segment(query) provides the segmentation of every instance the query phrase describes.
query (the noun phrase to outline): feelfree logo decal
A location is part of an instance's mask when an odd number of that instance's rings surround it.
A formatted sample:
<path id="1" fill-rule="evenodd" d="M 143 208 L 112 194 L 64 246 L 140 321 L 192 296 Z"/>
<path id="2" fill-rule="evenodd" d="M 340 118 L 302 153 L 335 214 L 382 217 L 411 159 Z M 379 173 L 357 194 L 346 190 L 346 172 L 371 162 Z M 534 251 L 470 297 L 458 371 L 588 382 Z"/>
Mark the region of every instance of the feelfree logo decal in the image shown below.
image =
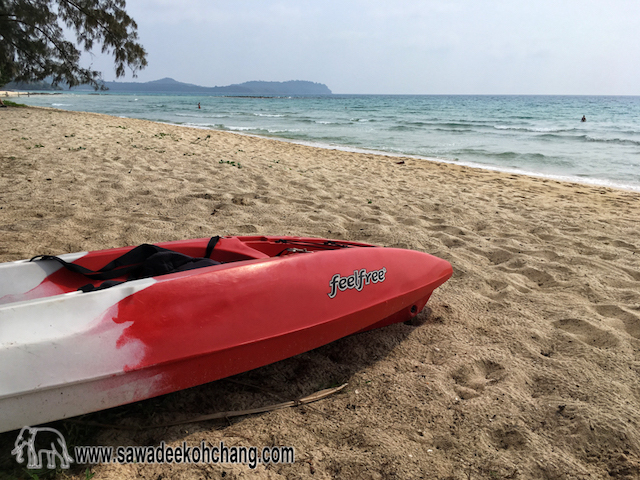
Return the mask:
<path id="1" fill-rule="evenodd" d="M 354 270 L 353 274 L 343 278 L 340 274 L 335 274 L 330 281 L 330 291 L 328 294 L 329 298 L 333 298 L 337 295 L 338 291 L 344 291 L 350 289 L 354 289 L 361 292 L 365 285 L 369 285 L 371 283 L 377 283 L 384 282 L 387 270 L 384 266 L 383 268 L 369 272 L 364 269 L 358 270 Z"/>

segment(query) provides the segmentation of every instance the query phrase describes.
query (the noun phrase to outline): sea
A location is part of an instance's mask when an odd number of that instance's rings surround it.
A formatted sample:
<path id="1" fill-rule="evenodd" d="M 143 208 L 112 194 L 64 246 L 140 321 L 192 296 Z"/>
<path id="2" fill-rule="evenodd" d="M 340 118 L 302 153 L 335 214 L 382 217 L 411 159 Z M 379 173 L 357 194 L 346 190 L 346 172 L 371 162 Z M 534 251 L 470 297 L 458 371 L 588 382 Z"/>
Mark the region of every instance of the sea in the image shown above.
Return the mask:
<path id="1" fill-rule="evenodd" d="M 75 93 L 21 96 L 18 101 L 25 104 L 143 119 L 185 126 L 234 132 L 278 139 L 326 148 L 414 157 L 426 161 L 435 160 L 482 168 L 636 191 L 640 191 L 640 97 L 626 96 L 376 95 L 276 96 L 257 97 L 159 94 Z"/>

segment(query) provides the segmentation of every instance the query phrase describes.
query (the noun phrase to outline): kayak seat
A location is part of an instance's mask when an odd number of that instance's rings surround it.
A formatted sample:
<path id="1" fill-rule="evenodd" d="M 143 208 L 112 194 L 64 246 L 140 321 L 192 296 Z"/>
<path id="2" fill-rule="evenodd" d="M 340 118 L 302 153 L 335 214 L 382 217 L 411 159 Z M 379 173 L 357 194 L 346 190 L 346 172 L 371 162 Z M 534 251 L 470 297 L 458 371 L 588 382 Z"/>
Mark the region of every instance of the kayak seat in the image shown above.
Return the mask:
<path id="1" fill-rule="evenodd" d="M 106 280 L 97 286 L 92 283 L 83 286 L 78 289 L 84 292 L 100 290 L 114 286 L 128 281 L 158 276 L 221 264 L 209 257 L 219 238 L 214 236 L 209 243 L 205 253 L 206 257 L 194 257 L 154 245 L 148 244 L 139 245 L 123 255 L 115 259 L 100 269 L 95 271 L 73 263 L 68 262 L 56 256 L 44 255 L 33 257 L 30 261 L 43 260 L 54 260 L 60 263 L 67 269 L 73 272 L 79 273 L 92 280 Z M 124 276 L 125 280 L 119 280 Z"/>

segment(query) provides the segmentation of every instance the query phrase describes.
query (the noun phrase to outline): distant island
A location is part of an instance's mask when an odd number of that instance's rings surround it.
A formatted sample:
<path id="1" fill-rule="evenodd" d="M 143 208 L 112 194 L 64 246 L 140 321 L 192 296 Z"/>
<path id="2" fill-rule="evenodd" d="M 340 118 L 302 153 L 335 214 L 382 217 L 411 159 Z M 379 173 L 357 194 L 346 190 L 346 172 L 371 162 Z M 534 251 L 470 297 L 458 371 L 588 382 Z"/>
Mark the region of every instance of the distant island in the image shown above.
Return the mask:
<path id="1" fill-rule="evenodd" d="M 281 82 L 253 81 L 226 86 L 206 87 L 180 82 L 170 78 L 163 79 L 147 82 L 104 82 L 104 86 L 111 92 L 118 93 L 190 93 L 253 96 L 309 95 L 329 95 L 333 93 L 325 84 L 298 80 Z M 42 83 L 36 84 L 8 84 L 5 88 L 17 90 L 43 90 L 52 88 L 45 88 L 46 84 Z M 93 91 L 92 87 L 86 85 L 72 88 L 71 91 Z"/>

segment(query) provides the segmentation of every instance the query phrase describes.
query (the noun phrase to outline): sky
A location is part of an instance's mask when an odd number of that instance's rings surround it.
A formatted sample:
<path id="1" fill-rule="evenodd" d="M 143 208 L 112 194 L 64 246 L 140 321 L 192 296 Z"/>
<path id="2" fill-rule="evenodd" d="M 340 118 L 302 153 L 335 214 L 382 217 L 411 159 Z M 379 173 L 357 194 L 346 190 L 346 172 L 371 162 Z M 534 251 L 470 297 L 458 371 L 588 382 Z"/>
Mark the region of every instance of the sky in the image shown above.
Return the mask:
<path id="1" fill-rule="evenodd" d="M 640 0 L 203 0 L 128 0 L 126 10 L 138 24 L 139 40 L 148 53 L 148 65 L 134 80 L 129 73 L 122 81 L 150 81 L 166 77 L 203 86 L 221 86 L 255 80 L 274 81 L 305 80 L 323 83 L 337 94 L 511 94 L 640 95 Z M 91 59 L 92 66 L 102 71 L 105 80 L 115 80 L 113 62 L 97 52 Z"/>

